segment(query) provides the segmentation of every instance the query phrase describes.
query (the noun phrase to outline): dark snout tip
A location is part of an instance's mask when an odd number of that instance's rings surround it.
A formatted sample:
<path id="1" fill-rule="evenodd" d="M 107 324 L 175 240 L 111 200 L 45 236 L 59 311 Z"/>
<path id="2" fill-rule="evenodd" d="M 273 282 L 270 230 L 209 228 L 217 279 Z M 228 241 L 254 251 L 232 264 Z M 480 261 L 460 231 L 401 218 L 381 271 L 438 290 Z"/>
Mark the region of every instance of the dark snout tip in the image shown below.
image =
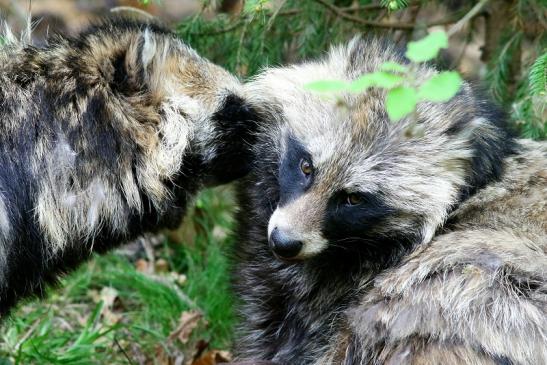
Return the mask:
<path id="1" fill-rule="evenodd" d="M 304 244 L 300 241 L 292 239 L 286 234 L 276 227 L 271 233 L 269 239 L 269 243 L 270 247 L 275 254 L 279 257 L 285 259 L 289 259 L 293 258 L 299 254 Z"/>

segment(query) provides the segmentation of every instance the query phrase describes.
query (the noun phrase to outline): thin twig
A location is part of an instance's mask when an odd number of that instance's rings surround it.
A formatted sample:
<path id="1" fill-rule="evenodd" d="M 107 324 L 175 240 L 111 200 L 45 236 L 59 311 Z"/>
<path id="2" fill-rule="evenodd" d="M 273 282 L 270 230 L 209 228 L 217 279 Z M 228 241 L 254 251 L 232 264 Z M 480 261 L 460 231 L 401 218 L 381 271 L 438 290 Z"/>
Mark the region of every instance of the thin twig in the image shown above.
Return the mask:
<path id="1" fill-rule="evenodd" d="M 236 54 L 236 69 L 239 68 L 241 60 L 241 51 L 243 47 L 243 43 L 247 32 L 248 26 L 250 23 L 250 21 L 248 21 L 244 23 L 244 27 L 241 33 L 240 40 L 239 38 L 239 43 Z"/>
<path id="2" fill-rule="evenodd" d="M 345 11 L 359 11 L 378 10 L 385 9 L 385 6 L 384 6 L 380 4 L 368 4 L 364 5 L 351 5 L 342 9 Z"/>
<path id="3" fill-rule="evenodd" d="M 275 20 L 279 14 L 281 9 L 282 9 L 285 4 L 287 0 L 282 0 L 282 1 L 278 6 L 276 10 L 274 11 L 272 15 L 268 21 L 266 28 L 266 31 L 269 31 L 271 28 Z"/>
<path id="4" fill-rule="evenodd" d="M 450 67 L 450 69 L 456 69 L 460 64 L 463 59 L 464 55 L 466 54 L 467 48 L 471 40 L 472 36 L 472 30 L 470 27 L 467 31 L 464 43 L 460 52 L 458 56 L 452 63 Z"/>
<path id="5" fill-rule="evenodd" d="M 372 10 L 376 11 L 385 10 L 385 7 L 379 4 L 367 4 L 369 5 L 357 6 L 352 6 L 341 8 L 341 10 L 347 12 L 351 12 L 368 11 Z M 300 14 L 304 12 L 305 10 L 301 8 L 291 8 L 293 9 L 280 10 L 277 15 L 280 16 L 291 16 Z"/>
<path id="6" fill-rule="evenodd" d="M 151 235 L 146 235 L 139 238 L 138 239 L 139 242 L 144 250 L 145 253 L 149 263 L 149 269 L 150 267 L 152 273 L 156 272 L 155 271 L 155 260 L 154 249 L 151 244 L 150 239 Z"/>
<path id="7" fill-rule="evenodd" d="M 377 4 L 372 4 L 356 7 L 349 7 L 341 8 L 333 5 L 324 0 L 314 0 L 323 6 L 339 17 L 355 23 L 367 26 L 390 29 L 401 30 L 412 30 L 418 26 L 432 27 L 432 26 L 449 24 L 457 22 L 459 18 L 454 17 L 437 20 L 428 23 L 412 22 L 402 23 L 396 22 L 390 23 L 382 22 L 378 20 L 368 20 L 347 13 L 345 10 L 355 11 L 356 10 L 385 10 L 385 8 Z M 193 32 L 192 35 L 207 36 L 213 36 L 231 32 L 245 25 L 247 23 L 243 20 L 239 20 L 226 28 L 205 32 Z M 276 12 L 275 16 L 292 16 L 300 14 L 305 10 L 298 8 L 294 8 Z M 378 17 L 382 18 L 383 16 Z"/>
<path id="8" fill-rule="evenodd" d="M 116 13 L 119 12 L 132 12 L 153 20 L 154 16 L 153 15 L 141 9 L 136 8 L 131 6 L 118 6 L 111 9 L 110 8 L 110 12 Z"/>
<path id="9" fill-rule="evenodd" d="M 490 0 L 481 0 L 464 16 L 456 23 L 455 24 L 451 26 L 447 33 L 449 37 L 460 31 L 464 26 L 464 25 L 476 16 L 483 8 L 488 2 Z"/>
<path id="10" fill-rule="evenodd" d="M 370 20 L 348 14 L 340 8 L 336 6 L 331 4 L 325 0 L 313 0 L 316 2 L 324 6 L 330 11 L 339 17 L 347 20 L 361 25 L 379 28 L 398 29 L 405 30 L 414 29 L 417 25 L 422 25 L 426 27 L 430 27 L 440 25 L 445 25 L 453 23 L 458 21 L 458 18 L 452 17 L 438 20 L 421 24 L 422 23 L 389 23 Z"/>
<path id="11" fill-rule="evenodd" d="M 134 365 L 134 363 L 131 358 L 130 358 L 128 353 L 126 351 L 121 345 L 115 335 L 114 338 L 114 342 L 119 349 L 130 365 Z"/>
<path id="12" fill-rule="evenodd" d="M 300 8 L 292 8 L 294 9 L 289 9 L 281 11 L 280 11 L 276 14 L 279 16 L 291 16 L 300 14 L 305 11 L 304 10 Z"/>

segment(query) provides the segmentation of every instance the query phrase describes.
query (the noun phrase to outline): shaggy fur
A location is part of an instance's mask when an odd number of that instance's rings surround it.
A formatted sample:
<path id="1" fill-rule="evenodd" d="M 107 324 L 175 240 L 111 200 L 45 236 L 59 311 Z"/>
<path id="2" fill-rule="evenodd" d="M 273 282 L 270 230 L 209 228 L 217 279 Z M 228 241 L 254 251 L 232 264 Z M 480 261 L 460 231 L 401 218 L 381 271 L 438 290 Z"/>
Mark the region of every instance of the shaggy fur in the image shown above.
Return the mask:
<path id="1" fill-rule="evenodd" d="M 6 312 L 19 298 L 32 294 L 41 294 L 45 284 L 55 279 L 58 273 L 78 264 L 94 251 L 104 251 L 143 232 L 179 225 L 189 199 L 202 186 L 228 182 L 245 174 L 248 168 L 248 144 L 253 142 L 254 116 L 242 100 L 239 81 L 224 70 L 200 57 L 173 34 L 156 25 L 115 19 L 93 27 L 74 38 L 56 36 L 43 49 L 11 40 L 0 52 L 0 314 Z"/>
<path id="2" fill-rule="evenodd" d="M 416 121 L 409 117 L 397 123 L 390 122 L 385 114 L 384 93 L 375 89 L 359 95 L 340 95 L 334 99 L 307 92 L 302 86 L 317 79 L 354 79 L 363 73 L 374 71 L 386 60 L 405 61 L 394 45 L 376 40 L 355 39 L 346 46 L 333 49 L 325 59 L 292 67 L 267 70 L 247 86 L 249 98 L 258 111 L 273 123 L 261 130 L 255 149 L 255 164 L 248 178 L 240 185 L 239 241 L 237 248 L 236 287 L 241 299 L 242 335 L 238 350 L 240 358 L 271 360 L 280 364 L 379 364 L 544 363 L 546 349 L 545 236 L 546 167 L 545 144 L 512 141 L 504 126 L 504 116 L 466 83 L 456 97 L 444 104 L 419 103 Z M 301 248 L 282 261 L 277 257 L 275 232 L 281 232 L 285 240 L 299 241 Z M 437 71 L 426 64 L 418 70 L 420 77 L 428 77 Z"/>
<path id="3" fill-rule="evenodd" d="M 520 154 L 506 160 L 506 172 L 502 181 L 490 185 L 466 201 L 452 214 L 446 227 L 429 245 L 418 248 L 397 267 L 383 272 L 368 286 L 360 304 L 348 310 L 342 336 L 325 357 L 317 363 L 394 364 L 542 364 L 547 362 L 547 156 L 547 148 L 545 144 L 522 141 Z"/>

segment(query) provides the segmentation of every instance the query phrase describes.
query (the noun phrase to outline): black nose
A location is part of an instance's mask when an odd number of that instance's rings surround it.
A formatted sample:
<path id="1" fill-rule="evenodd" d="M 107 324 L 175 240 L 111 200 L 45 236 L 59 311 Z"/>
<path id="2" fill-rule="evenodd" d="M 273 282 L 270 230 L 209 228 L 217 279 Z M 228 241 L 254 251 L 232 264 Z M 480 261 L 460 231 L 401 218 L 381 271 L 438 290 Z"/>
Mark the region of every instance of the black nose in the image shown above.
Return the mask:
<path id="1" fill-rule="evenodd" d="M 300 251 L 303 245 L 301 241 L 291 239 L 276 227 L 270 234 L 269 243 L 271 248 L 275 254 L 282 258 L 291 258 L 296 256 Z"/>

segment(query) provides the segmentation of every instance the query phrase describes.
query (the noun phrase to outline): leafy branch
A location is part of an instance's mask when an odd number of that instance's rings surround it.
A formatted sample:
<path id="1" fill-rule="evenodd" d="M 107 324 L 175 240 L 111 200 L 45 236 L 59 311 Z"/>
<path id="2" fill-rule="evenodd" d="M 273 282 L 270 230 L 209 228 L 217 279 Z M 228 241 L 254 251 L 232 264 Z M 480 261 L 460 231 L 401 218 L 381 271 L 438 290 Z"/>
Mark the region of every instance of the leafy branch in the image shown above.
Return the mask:
<path id="1" fill-rule="evenodd" d="M 387 90 L 386 101 L 386 110 L 391 120 L 396 121 L 414 112 L 419 101 L 446 102 L 456 95 L 461 86 L 462 80 L 459 74 L 454 71 L 446 71 L 438 73 L 423 82 L 417 82 L 417 68 L 419 64 L 436 58 L 440 49 L 448 47 L 448 39 L 445 32 L 440 31 L 431 33 L 423 39 L 409 43 L 405 55 L 407 59 L 411 61 L 408 65 L 392 61 L 383 62 L 378 71 L 364 74 L 352 81 L 338 80 L 321 80 L 307 84 L 305 88 L 312 91 L 335 93 L 343 92 L 362 93 L 373 87 Z"/>
<path id="2" fill-rule="evenodd" d="M 300 60 L 319 57 L 330 45 L 345 42 L 360 31 L 401 40 L 411 40 L 434 24 L 444 24 L 449 37 L 461 35 L 455 43 L 461 42 L 460 52 L 453 60 L 450 68 L 459 69 L 485 81 L 488 89 L 510 114 L 513 123 L 523 135 L 538 138 L 546 138 L 545 127 L 545 95 L 532 95 L 533 86 L 529 76 L 532 64 L 546 49 L 544 0 L 465 1 L 446 6 L 439 0 L 308 0 L 200 0 L 208 12 L 202 12 L 182 22 L 178 28 L 179 35 L 197 51 L 242 77 L 252 76 L 267 66 L 293 63 Z M 413 85 L 413 78 L 405 75 L 415 72 L 416 62 L 409 62 L 406 72 L 380 69 L 374 71 L 389 73 L 399 77 L 396 87 L 411 87 L 418 103 L 423 96 L 419 92 L 421 85 Z M 372 76 L 372 83 L 383 82 L 381 76 Z M 218 9 L 216 15 L 210 17 L 211 9 Z M 225 9 L 225 3 L 238 4 Z M 480 53 L 471 52 L 479 47 Z M 482 18 L 480 22 L 473 19 Z"/>

